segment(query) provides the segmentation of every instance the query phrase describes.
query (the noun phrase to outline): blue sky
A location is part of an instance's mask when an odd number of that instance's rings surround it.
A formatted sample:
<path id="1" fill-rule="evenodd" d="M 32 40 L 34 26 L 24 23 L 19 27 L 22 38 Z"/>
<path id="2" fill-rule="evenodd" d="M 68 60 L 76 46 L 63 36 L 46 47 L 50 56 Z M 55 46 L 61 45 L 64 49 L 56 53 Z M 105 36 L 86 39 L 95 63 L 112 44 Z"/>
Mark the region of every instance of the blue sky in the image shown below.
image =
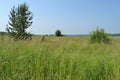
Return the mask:
<path id="1" fill-rule="evenodd" d="M 34 17 L 33 18 L 33 23 L 31 27 L 29 28 L 28 29 L 29 32 L 36 34 L 54 34 L 57 29 L 59 29 L 61 30 L 63 34 L 88 34 L 98 26 L 104 28 L 107 33 L 120 33 L 120 0 L 0 0 L 0 11 L 1 9 L 0 16 L 0 31 L 5 31 L 6 25 L 7 24 L 8 24 L 9 17 L 8 17 L 10 9 L 14 6 L 16 6 L 17 8 L 18 4 L 20 4 L 25 2 L 28 4 L 29 8 L 30 11 L 33 12 Z"/>

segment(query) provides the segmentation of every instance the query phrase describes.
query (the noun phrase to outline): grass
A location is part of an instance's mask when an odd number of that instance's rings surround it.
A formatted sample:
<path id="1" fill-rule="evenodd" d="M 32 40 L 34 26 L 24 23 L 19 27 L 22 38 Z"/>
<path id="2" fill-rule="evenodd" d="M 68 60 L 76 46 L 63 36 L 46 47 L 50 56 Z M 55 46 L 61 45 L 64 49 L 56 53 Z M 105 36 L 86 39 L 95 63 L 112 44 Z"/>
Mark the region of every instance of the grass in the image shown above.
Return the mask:
<path id="1" fill-rule="evenodd" d="M 88 43 L 88 37 L 51 37 L 47 36 L 44 41 L 41 41 L 41 37 L 33 37 L 33 40 L 29 41 L 13 41 L 6 36 L 1 36 L 0 39 L 0 80 L 120 80 L 120 53 L 120 39 L 112 39 L 112 44 L 108 45 L 100 44 L 96 44 L 98 43 L 92 44 Z"/>

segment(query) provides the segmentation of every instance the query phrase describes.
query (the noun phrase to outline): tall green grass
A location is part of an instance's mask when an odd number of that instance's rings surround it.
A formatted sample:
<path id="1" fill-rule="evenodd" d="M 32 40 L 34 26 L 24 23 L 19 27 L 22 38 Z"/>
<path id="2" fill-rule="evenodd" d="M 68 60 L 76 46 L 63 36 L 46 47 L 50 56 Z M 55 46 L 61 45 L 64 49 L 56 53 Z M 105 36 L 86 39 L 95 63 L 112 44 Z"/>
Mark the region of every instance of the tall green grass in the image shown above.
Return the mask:
<path id="1" fill-rule="evenodd" d="M 118 39 L 112 39 L 112 44 L 108 45 L 100 44 L 89 44 L 88 42 L 88 38 L 84 37 L 45 37 L 45 40 L 41 42 L 40 37 L 34 37 L 32 41 L 13 41 L 7 37 L 0 37 L 0 80 L 120 80 L 120 53 L 120 40 Z"/>

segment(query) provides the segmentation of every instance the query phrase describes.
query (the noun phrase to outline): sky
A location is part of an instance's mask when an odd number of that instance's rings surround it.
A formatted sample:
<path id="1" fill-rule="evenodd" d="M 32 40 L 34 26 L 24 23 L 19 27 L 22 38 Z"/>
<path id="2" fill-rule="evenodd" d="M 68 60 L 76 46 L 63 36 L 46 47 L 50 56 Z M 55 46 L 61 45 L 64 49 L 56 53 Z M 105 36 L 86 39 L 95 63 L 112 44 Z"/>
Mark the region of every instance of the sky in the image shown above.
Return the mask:
<path id="1" fill-rule="evenodd" d="M 14 5 L 16 8 L 18 5 L 23 3 L 26 2 L 29 7 L 29 9 L 33 14 L 33 24 L 27 30 L 27 31 L 32 33 L 33 34 L 54 34 L 57 29 L 61 30 L 62 34 L 88 34 L 92 31 L 96 29 L 96 27 L 104 28 L 107 33 L 120 33 L 120 0 L 0 0 L 0 11 L 1 9 L 0 16 L 0 31 L 6 31 L 6 24 L 8 24 L 9 19 L 8 15 L 10 14 L 11 7 L 12 9 Z"/>

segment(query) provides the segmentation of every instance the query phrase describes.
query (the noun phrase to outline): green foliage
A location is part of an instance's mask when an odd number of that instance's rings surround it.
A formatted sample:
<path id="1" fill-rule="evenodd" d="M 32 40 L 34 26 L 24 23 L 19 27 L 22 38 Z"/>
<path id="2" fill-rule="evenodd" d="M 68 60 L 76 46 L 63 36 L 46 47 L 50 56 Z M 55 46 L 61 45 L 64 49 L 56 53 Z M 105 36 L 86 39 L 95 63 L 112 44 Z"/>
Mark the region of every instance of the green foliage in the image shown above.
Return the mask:
<path id="1" fill-rule="evenodd" d="M 110 34 L 110 33 L 107 35 L 114 36 L 120 36 L 120 33 Z"/>
<path id="2" fill-rule="evenodd" d="M 58 36 L 62 36 L 61 32 L 58 28 L 58 30 L 56 30 L 55 35 Z"/>
<path id="3" fill-rule="evenodd" d="M 32 14 L 33 13 L 28 10 L 28 5 L 27 7 L 26 3 L 19 5 L 17 8 L 13 7 L 10 12 L 9 18 L 10 22 L 9 20 L 9 27 L 8 24 L 6 29 L 10 36 L 11 34 L 12 38 L 13 36 L 15 40 L 23 40 L 24 39 L 25 40 L 30 38 L 28 37 L 31 37 L 30 33 L 26 32 L 26 29 L 30 27 L 32 25 L 32 21 L 31 21 L 33 17 Z"/>
<path id="4" fill-rule="evenodd" d="M 109 44 L 110 42 L 110 40 L 107 35 L 104 31 L 104 29 L 100 28 L 98 28 L 90 34 L 90 42 L 95 43 L 102 43 L 102 42 L 106 44 Z"/>

